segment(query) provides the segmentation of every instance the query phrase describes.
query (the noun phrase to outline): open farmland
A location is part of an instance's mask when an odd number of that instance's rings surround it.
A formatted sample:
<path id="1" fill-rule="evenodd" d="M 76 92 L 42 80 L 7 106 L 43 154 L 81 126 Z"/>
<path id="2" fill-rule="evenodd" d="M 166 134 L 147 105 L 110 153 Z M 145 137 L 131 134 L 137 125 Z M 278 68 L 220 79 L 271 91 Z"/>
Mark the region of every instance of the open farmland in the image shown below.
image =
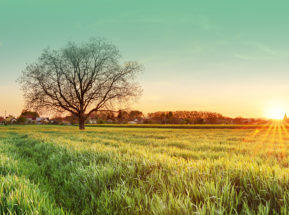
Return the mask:
<path id="1" fill-rule="evenodd" d="M 88 127 L 85 131 L 79 131 L 77 127 L 63 126 L 0 126 L 0 214 L 195 214 L 289 214 L 289 161 L 288 157 L 289 135 L 287 128 L 280 124 L 273 124 L 262 129 L 200 129 L 132 128 Z"/>

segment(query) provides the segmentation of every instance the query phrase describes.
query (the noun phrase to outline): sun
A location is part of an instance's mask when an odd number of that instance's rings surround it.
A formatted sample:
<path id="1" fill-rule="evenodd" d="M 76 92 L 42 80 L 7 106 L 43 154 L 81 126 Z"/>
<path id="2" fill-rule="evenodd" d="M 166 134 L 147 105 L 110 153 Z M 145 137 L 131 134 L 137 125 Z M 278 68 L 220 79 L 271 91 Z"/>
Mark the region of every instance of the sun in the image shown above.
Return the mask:
<path id="1" fill-rule="evenodd" d="M 285 112 L 286 114 L 286 109 L 283 105 L 275 103 L 275 104 L 270 105 L 265 112 L 265 116 L 270 119 L 281 120 L 283 119 Z"/>
<path id="2" fill-rule="evenodd" d="M 273 119 L 279 120 L 283 119 L 285 113 L 284 109 L 283 109 L 279 107 L 275 107 L 277 108 L 270 109 L 267 115 L 268 118 Z"/>

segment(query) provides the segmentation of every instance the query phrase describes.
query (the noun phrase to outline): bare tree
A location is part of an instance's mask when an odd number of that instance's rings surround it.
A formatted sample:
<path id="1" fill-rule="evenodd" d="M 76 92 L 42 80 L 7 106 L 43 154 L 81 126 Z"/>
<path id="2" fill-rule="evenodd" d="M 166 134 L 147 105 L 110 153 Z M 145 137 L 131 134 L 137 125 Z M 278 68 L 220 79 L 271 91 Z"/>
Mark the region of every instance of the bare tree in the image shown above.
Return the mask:
<path id="1" fill-rule="evenodd" d="M 141 66 L 136 62 L 128 62 L 121 65 L 119 61 L 120 55 L 116 47 L 102 40 L 93 39 L 88 42 L 83 44 L 78 44 L 71 42 L 64 48 L 57 51 L 48 49 L 44 50 L 41 56 L 36 63 L 30 64 L 23 72 L 19 80 L 23 90 L 27 108 L 37 110 L 53 110 L 59 112 L 69 112 L 79 118 L 79 129 L 84 129 L 84 125 L 85 121 L 93 112 L 106 110 L 112 110 L 116 106 L 124 103 L 140 95 L 141 91 L 140 87 L 135 81 L 136 74 L 141 70 Z"/>

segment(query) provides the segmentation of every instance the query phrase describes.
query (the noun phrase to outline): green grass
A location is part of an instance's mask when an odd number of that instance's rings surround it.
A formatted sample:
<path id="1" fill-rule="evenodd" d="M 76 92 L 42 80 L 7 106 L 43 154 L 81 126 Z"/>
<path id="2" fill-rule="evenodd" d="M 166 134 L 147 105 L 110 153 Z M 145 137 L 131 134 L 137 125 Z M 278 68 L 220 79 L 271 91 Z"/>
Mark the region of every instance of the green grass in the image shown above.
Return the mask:
<path id="1" fill-rule="evenodd" d="M 86 124 L 87 127 L 111 127 L 130 128 L 165 128 L 184 129 L 261 129 L 268 128 L 271 126 L 269 125 L 253 125 L 247 124 L 249 125 L 243 124 Z"/>
<path id="2" fill-rule="evenodd" d="M 0 126 L 0 214 L 289 214 L 289 169 L 288 144 L 289 136 L 285 127 L 278 125 L 261 130 L 249 129 L 182 129 L 89 127 L 84 131 L 79 131 L 75 126 Z"/>

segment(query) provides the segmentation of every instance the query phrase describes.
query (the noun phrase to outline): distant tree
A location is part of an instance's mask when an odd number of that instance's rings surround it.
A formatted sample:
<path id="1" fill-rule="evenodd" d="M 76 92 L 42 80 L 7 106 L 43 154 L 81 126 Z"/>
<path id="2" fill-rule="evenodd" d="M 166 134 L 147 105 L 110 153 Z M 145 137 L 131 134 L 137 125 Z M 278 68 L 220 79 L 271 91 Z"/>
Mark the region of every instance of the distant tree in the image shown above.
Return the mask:
<path id="1" fill-rule="evenodd" d="M 110 111 L 102 111 L 94 114 L 96 119 L 103 121 L 101 122 L 114 121 L 115 119 L 115 117 L 114 112 Z"/>
<path id="2" fill-rule="evenodd" d="M 137 110 L 132 110 L 134 111 L 130 111 L 129 116 L 129 120 L 139 119 L 137 120 L 139 120 L 143 118 L 143 113 L 142 112 Z"/>
<path id="3" fill-rule="evenodd" d="M 200 118 L 198 118 L 194 120 L 194 124 L 203 124 L 204 123 L 204 119 Z"/>
<path id="4" fill-rule="evenodd" d="M 174 116 L 172 111 L 169 111 L 167 114 L 168 123 L 174 123 Z"/>
<path id="5" fill-rule="evenodd" d="M 117 117 L 118 121 L 121 121 L 123 116 L 122 111 L 123 110 L 119 110 L 118 113 Z"/>
<path id="6" fill-rule="evenodd" d="M 224 123 L 228 122 L 229 123 L 233 120 L 230 118 L 226 118 L 220 114 L 219 113 L 200 111 L 179 111 L 171 112 L 173 111 L 166 112 L 158 111 L 160 112 L 148 113 L 148 119 L 145 120 L 146 123 L 150 122 L 155 123 L 164 123 L 185 124 L 193 124 L 191 123 L 198 124 L 207 124 L 212 123 L 217 124 Z"/>
<path id="7" fill-rule="evenodd" d="M 172 118 L 173 116 L 173 112 L 171 111 L 169 111 L 167 115 L 168 118 Z"/>
<path id="8" fill-rule="evenodd" d="M 21 117 L 17 118 L 17 123 L 20 124 L 25 124 L 27 121 L 28 120 L 24 117 L 19 116 Z"/>
<path id="9" fill-rule="evenodd" d="M 237 117 L 233 119 L 233 123 L 236 124 L 243 124 L 245 120 L 243 117 Z"/>
<path id="10" fill-rule="evenodd" d="M 125 122 L 129 120 L 129 113 L 128 112 L 123 110 L 119 110 L 118 112 L 117 119 L 119 123 L 121 123 Z"/>
<path id="11" fill-rule="evenodd" d="M 22 117 L 26 118 L 25 117 L 35 118 L 39 117 L 39 113 L 35 112 L 36 111 L 23 110 L 19 118 Z"/>
<path id="12" fill-rule="evenodd" d="M 76 116 L 72 114 L 69 115 L 64 117 L 63 120 L 69 122 L 71 124 L 77 124 L 78 120 L 77 116 Z"/>
<path id="13" fill-rule="evenodd" d="M 102 40 L 93 39 L 86 43 L 82 44 L 78 44 L 71 42 L 64 48 L 57 51 L 44 50 L 41 56 L 37 62 L 28 66 L 20 78 L 19 81 L 23 89 L 27 107 L 37 110 L 53 110 L 59 112 L 69 112 L 78 118 L 79 124 L 79 129 L 84 129 L 85 120 L 94 112 L 114 109 L 117 104 L 122 104 L 140 95 L 141 91 L 139 86 L 135 81 L 136 74 L 141 70 L 141 66 L 135 62 L 128 62 L 123 65 L 119 64 L 120 55 L 116 47 Z"/>

